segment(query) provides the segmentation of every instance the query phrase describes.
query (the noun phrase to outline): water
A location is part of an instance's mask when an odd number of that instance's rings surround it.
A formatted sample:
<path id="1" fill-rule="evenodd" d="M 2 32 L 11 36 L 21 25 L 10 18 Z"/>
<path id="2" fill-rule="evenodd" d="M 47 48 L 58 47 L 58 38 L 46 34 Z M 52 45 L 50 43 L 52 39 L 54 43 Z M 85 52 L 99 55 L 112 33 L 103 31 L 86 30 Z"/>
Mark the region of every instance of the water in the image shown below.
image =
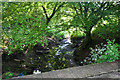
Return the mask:
<path id="1" fill-rule="evenodd" d="M 57 50 L 56 55 L 60 55 L 60 53 L 64 53 L 64 52 L 72 50 L 71 49 L 71 45 L 72 43 L 70 39 L 70 35 L 68 34 L 63 36 L 66 37 L 66 38 L 62 40 L 59 46 L 59 50 Z"/>
<path id="2" fill-rule="evenodd" d="M 65 53 L 64 56 L 68 61 L 68 62 L 71 67 L 76 66 L 77 66 L 77 65 L 74 60 L 73 51 L 74 53 L 75 48 L 73 48 L 71 47 L 72 43 L 70 39 L 70 37 L 71 36 L 67 35 L 66 39 L 64 39 L 62 40 L 60 46 L 59 44 L 59 48 L 56 52 L 56 55 L 60 55 L 61 53 Z"/>
<path id="3" fill-rule="evenodd" d="M 66 58 L 68 61 L 69 67 L 77 66 L 77 65 L 74 60 L 73 54 L 72 54 L 74 51 L 76 49 L 71 47 L 72 43 L 70 39 L 70 35 L 67 35 L 65 39 L 63 39 L 58 47 L 59 48 L 55 50 L 56 52 L 56 54 L 54 55 L 58 56 L 62 56 L 60 55 L 64 53 L 65 60 Z M 38 74 L 41 72 L 39 71 L 33 71 L 34 74 Z M 48 62 L 48 67 L 51 68 L 51 64 L 49 63 Z M 32 64 L 32 61 L 31 62 Z"/>

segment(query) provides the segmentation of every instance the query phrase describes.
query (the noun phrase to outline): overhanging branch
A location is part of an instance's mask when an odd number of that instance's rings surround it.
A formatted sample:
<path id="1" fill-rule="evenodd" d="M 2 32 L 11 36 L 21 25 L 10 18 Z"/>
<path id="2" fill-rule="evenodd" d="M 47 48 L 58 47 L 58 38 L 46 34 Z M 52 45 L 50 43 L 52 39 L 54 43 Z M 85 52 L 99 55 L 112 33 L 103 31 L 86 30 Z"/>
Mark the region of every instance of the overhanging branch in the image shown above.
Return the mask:
<path id="1" fill-rule="evenodd" d="M 47 20 L 49 19 L 49 18 L 46 11 L 45 7 L 42 5 L 42 7 L 46 16 Z"/>
<path id="2" fill-rule="evenodd" d="M 75 6 L 72 8 L 74 8 L 77 14 L 78 16 L 79 14 Z"/>

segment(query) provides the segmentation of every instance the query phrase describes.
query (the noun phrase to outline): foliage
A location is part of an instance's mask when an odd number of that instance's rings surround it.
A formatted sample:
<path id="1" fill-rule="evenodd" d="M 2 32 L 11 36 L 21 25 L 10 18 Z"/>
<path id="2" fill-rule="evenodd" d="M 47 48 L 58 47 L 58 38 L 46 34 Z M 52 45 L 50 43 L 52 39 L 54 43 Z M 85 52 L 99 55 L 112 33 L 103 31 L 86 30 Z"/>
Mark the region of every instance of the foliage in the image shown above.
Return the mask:
<path id="1" fill-rule="evenodd" d="M 24 52 L 25 48 L 30 48 L 38 43 L 41 43 L 43 47 L 45 43 L 47 45 L 46 35 L 50 36 L 54 33 L 49 34 L 50 32 L 46 30 L 49 30 L 48 25 L 51 20 L 57 11 L 61 8 L 64 3 L 50 2 L 44 2 L 46 3 L 38 2 L 27 2 L 17 3 L 11 2 L 13 3 L 8 3 L 4 2 L 3 5 L 2 10 L 3 8 L 3 14 L 2 18 L 3 22 L 3 41 L 7 41 L 7 43 L 8 44 L 4 45 L 8 47 L 9 54 L 14 53 L 15 53 L 14 49 L 19 49 Z"/>
<path id="2" fill-rule="evenodd" d="M 113 39 L 117 37 L 119 37 L 120 33 L 119 34 L 120 29 L 118 23 L 119 25 L 118 20 L 119 22 L 118 17 L 114 16 L 116 15 L 112 15 L 107 17 L 105 18 L 107 19 L 103 19 L 97 26 L 93 32 L 92 30 L 92 37 L 100 37 L 104 39 Z"/>
<path id="3" fill-rule="evenodd" d="M 41 43 L 43 46 L 43 43 L 47 44 L 46 36 L 45 32 L 46 34 L 46 26 L 44 21 L 44 17 L 40 8 L 38 8 L 40 5 L 40 3 L 33 3 L 35 2 L 29 3 L 30 2 L 26 3 L 3 3 L 3 17 L 2 15 L 3 19 L 2 18 L 3 22 L 3 26 L 2 24 L 3 32 L 3 40 L 6 40 L 7 42 L 6 46 L 8 47 L 9 53 L 10 54 L 15 52 L 12 50 L 18 49 L 22 51 L 24 51 L 24 48 L 28 47 L 28 48 L 33 46 L 37 44 L 37 42 Z"/>
<path id="4" fill-rule="evenodd" d="M 11 78 L 14 74 L 15 73 L 8 72 L 6 73 L 5 73 L 4 77 L 6 78 L 4 79 L 8 79 Z"/>
<path id="5" fill-rule="evenodd" d="M 50 28 L 47 32 L 47 36 L 51 36 L 50 37 L 54 35 L 56 32 L 56 30 L 52 28 Z"/>
<path id="6" fill-rule="evenodd" d="M 57 49 L 55 47 L 51 50 L 50 51 L 51 54 L 49 56 L 49 61 L 48 61 L 51 65 L 51 69 L 54 70 L 67 68 L 68 66 L 68 61 L 65 59 L 64 54 L 66 53 L 60 53 L 60 55 L 56 55 L 56 51 Z"/>
<path id="7" fill-rule="evenodd" d="M 71 38 L 74 37 L 72 38 L 79 37 L 85 36 L 85 34 L 83 32 L 79 31 L 75 31 L 71 34 Z"/>
<path id="8" fill-rule="evenodd" d="M 75 13 L 73 16 L 72 20 L 71 21 L 70 25 L 75 26 L 80 28 L 82 32 L 83 31 L 86 35 L 85 45 L 84 43 L 83 46 L 87 46 L 89 43 L 90 42 L 92 41 L 91 32 L 94 27 L 96 27 L 96 26 L 99 22 L 100 21 L 105 18 L 105 17 L 110 15 L 114 15 L 114 10 L 116 13 L 116 9 L 113 7 L 117 6 L 111 2 L 112 3 L 106 2 L 101 2 L 103 3 L 97 2 L 96 3 L 90 2 L 77 2 L 73 3 L 69 3 L 71 7 L 70 8 L 74 9 Z"/>
<path id="9" fill-rule="evenodd" d="M 64 54 L 66 53 L 60 53 L 60 55 L 56 55 L 56 53 L 58 49 L 57 47 L 53 47 L 53 48 L 49 50 L 51 52 L 48 54 L 42 54 L 41 52 L 41 55 L 34 55 L 32 56 L 33 53 L 31 53 L 31 57 L 27 57 L 26 61 L 21 65 L 26 65 L 27 67 L 27 69 L 38 69 L 42 72 L 52 71 L 51 70 L 53 71 L 59 69 L 63 69 L 68 67 L 68 61 L 65 59 Z"/>
<path id="10" fill-rule="evenodd" d="M 56 37 L 58 37 L 58 39 L 62 39 L 67 37 L 69 36 L 66 36 L 70 34 L 66 31 L 62 31 L 58 33 L 57 33 Z"/>
<path id="11" fill-rule="evenodd" d="M 91 51 L 92 59 L 96 61 L 95 62 L 99 63 L 106 62 L 110 62 L 120 59 L 120 51 L 118 50 L 120 47 L 120 45 L 114 43 L 115 41 L 116 40 L 111 41 L 107 39 L 107 44 L 103 45 L 103 43 L 100 44 L 102 45 L 96 45 L 96 48 L 94 49 L 91 48 Z"/>
<path id="12" fill-rule="evenodd" d="M 9 54 L 14 53 L 15 48 L 16 49 L 19 49 L 24 52 L 25 48 L 31 47 L 37 44 L 37 42 L 43 44 L 41 45 L 47 44 L 46 36 L 49 34 L 49 35 L 50 36 L 54 34 L 54 33 L 46 30 L 50 30 L 51 27 L 57 30 L 58 28 L 63 31 L 66 30 L 71 27 L 80 27 L 78 28 L 86 33 L 84 34 L 90 34 L 92 27 L 94 27 L 101 18 L 106 18 L 104 17 L 112 13 L 114 9 L 115 12 L 113 3 L 104 2 L 106 3 L 91 3 L 93 2 L 88 3 L 84 2 L 80 3 L 74 2 L 76 3 L 64 3 L 48 2 L 44 3 L 40 2 L 27 2 L 17 3 L 11 2 L 13 3 L 8 3 L 4 2 L 2 7 L 3 13 L 2 19 L 3 21 L 3 41 L 7 41 L 7 44 L 5 44 L 8 48 Z M 66 7 L 64 6 L 68 6 L 68 10 Z M 65 26 L 66 27 L 61 27 L 61 26 Z M 113 9 L 111 9 L 112 7 Z M 57 22 L 56 20 L 57 18 Z M 48 33 L 52 33 L 50 34 Z M 60 15 L 61 14 L 63 15 Z"/>
<path id="13" fill-rule="evenodd" d="M 12 2 L 11 3 L 3 2 L 2 13 L 2 26 L 3 32 L 2 36 L 4 45 L 9 53 L 7 54 L 14 54 L 14 53 L 18 55 L 18 53 L 26 53 L 26 52 L 32 55 L 34 55 L 33 47 L 37 44 L 40 43 L 45 49 L 44 45 L 47 45 L 47 41 L 46 36 L 56 36 L 58 40 L 63 38 L 66 34 L 67 30 L 71 36 L 74 40 L 78 40 L 77 42 L 84 38 L 84 37 L 81 36 L 91 36 L 91 31 L 95 26 L 96 28 L 95 32 L 92 33 L 94 34 L 98 34 L 99 37 L 108 38 L 111 36 L 119 36 L 118 32 L 119 34 L 118 17 L 119 13 L 117 9 L 116 4 L 105 2 L 100 3 L 98 2 L 94 3 L 90 2 L 75 2 L 71 3 L 46 2 L 24 2 L 20 3 L 20 2 L 16 3 Z M 49 68 L 53 70 L 61 69 L 69 67 L 68 65 L 68 61 L 65 59 L 64 54 L 66 53 L 60 53 L 60 55 L 56 55 L 56 51 L 54 50 L 59 50 L 54 48 L 50 49 L 50 53 L 48 54 L 44 54 L 43 51 L 40 55 L 42 56 L 33 56 L 36 58 L 30 57 L 25 59 L 27 60 L 23 63 L 31 70 L 32 68 L 36 68 L 40 66 L 41 71 L 48 71 L 45 69 Z M 107 43 L 106 46 L 102 45 L 97 46 L 96 49 L 92 49 L 91 53 L 92 59 L 86 57 L 87 60 L 92 60 L 96 62 L 103 62 L 108 61 L 110 62 L 114 60 L 118 60 L 120 58 L 119 56 L 118 45 L 113 43 L 115 42 L 113 41 L 108 41 L 108 45 Z M 12 76 L 14 74 L 7 74 L 8 76 Z M 87 63 L 91 63 L 93 62 L 89 62 L 83 61 Z M 76 31 L 72 30 L 76 28 Z M 30 48 L 32 52 L 30 52 Z M 35 55 L 37 54 L 36 52 Z"/>

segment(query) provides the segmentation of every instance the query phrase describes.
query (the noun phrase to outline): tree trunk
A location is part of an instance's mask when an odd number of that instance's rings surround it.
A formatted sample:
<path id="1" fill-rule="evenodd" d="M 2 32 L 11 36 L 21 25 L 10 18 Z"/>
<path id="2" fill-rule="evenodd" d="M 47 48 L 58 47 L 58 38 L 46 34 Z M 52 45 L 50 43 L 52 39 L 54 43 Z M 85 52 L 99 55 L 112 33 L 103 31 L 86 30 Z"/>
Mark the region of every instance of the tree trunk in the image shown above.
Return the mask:
<path id="1" fill-rule="evenodd" d="M 50 20 L 50 18 L 48 18 L 46 24 L 47 26 L 49 24 Z"/>
<path id="2" fill-rule="evenodd" d="M 87 33 L 86 31 L 86 42 L 89 43 L 92 41 L 91 32 L 92 31 L 88 31 Z"/>
<path id="3" fill-rule="evenodd" d="M 86 33 L 86 37 L 81 46 L 80 47 L 81 51 L 82 50 L 89 46 L 89 45 L 92 41 L 91 32 L 89 31 L 87 32 Z"/>
<path id="4" fill-rule="evenodd" d="M 73 54 L 75 58 L 73 59 L 80 65 L 84 65 L 80 63 L 80 62 L 84 60 L 86 56 L 88 56 L 89 51 L 88 53 L 89 49 L 90 45 L 91 46 L 90 44 L 92 43 L 91 31 L 87 31 L 89 32 L 86 32 L 86 37 L 79 48 L 75 50 Z"/>

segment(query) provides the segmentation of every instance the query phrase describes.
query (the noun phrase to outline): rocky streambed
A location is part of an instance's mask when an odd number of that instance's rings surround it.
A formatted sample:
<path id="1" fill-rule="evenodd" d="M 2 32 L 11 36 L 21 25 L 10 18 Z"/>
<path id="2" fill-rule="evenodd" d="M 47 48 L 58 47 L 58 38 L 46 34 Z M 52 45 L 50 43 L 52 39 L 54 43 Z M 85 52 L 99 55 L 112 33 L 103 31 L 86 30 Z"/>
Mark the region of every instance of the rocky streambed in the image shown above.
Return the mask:
<path id="1" fill-rule="evenodd" d="M 6 56 L 8 55 L 4 54 L 2 56 L 3 63 L 2 61 L 3 72 L 2 70 L 3 78 L 9 77 L 7 76 L 10 74 L 14 74 L 12 76 L 8 76 L 10 77 L 15 76 L 22 76 L 30 74 L 35 74 L 43 72 L 45 72 L 53 70 L 61 69 L 69 67 L 78 66 L 80 65 L 76 64 L 75 60 L 74 59 L 73 53 L 78 46 L 78 42 L 73 40 L 71 42 L 70 36 L 69 36 L 65 38 L 60 41 L 57 41 L 51 38 L 47 37 L 48 39 L 48 46 L 46 46 L 44 47 L 39 44 L 37 44 L 37 45 L 33 47 L 34 48 L 30 50 L 26 53 L 28 54 L 20 53 L 21 54 Z M 80 44 L 80 40 L 78 40 L 79 42 Z"/>

